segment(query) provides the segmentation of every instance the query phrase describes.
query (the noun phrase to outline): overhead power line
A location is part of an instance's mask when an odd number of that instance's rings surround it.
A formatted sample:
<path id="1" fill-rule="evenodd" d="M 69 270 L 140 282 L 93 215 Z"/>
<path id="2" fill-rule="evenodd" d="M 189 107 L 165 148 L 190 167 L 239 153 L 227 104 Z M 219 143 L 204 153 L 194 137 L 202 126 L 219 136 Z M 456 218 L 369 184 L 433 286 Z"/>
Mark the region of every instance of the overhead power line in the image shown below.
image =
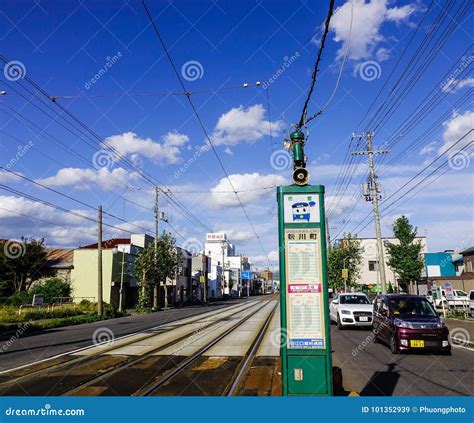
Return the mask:
<path id="1" fill-rule="evenodd" d="M 249 224 L 259 243 L 261 249 L 267 259 L 269 267 L 271 263 L 260 238 L 238 194 L 222 161 L 207 131 L 195 106 L 189 92 L 186 88 L 182 79 L 170 54 L 166 45 L 144 0 L 142 0 L 142 4 L 154 31 L 173 70 L 186 97 L 197 120 L 207 140 L 208 144 L 211 148 L 234 193 L 243 212 Z M 333 4 L 334 0 L 331 0 Z"/>
<path id="2" fill-rule="evenodd" d="M 312 74 L 310 88 L 307 95 L 303 108 L 302 113 L 297 126 L 298 129 L 304 126 L 306 122 L 307 111 L 308 107 L 316 82 L 317 78 L 317 74 L 319 70 L 319 66 L 327 37 L 329 30 L 329 26 L 331 18 L 333 14 L 334 0 L 330 0 L 329 4 L 329 8 L 328 12 L 324 26 L 324 30 L 321 38 L 320 45 L 317 55 Z"/>

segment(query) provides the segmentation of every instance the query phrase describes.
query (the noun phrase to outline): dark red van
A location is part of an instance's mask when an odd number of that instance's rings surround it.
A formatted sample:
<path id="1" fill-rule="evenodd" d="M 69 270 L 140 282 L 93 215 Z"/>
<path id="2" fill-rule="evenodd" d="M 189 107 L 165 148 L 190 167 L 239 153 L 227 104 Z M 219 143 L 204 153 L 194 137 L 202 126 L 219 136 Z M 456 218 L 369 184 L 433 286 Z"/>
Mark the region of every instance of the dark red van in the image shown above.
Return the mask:
<path id="1" fill-rule="evenodd" d="M 443 320 L 439 316 L 431 304 L 425 297 L 405 294 L 382 294 L 377 296 L 374 302 L 373 323 L 374 342 L 382 341 L 390 346 L 392 353 L 396 354 L 401 351 L 438 351 L 448 354 L 452 353 L 449 338 L 449 331 Z"/>

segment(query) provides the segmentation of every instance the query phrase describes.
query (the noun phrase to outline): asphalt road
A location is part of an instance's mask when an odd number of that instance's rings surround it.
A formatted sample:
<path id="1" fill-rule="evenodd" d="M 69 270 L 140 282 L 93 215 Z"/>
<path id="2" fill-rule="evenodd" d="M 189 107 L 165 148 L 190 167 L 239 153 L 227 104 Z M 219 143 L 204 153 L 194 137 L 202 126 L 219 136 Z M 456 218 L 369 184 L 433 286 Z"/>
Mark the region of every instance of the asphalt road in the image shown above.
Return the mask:
<path id="1" fill-rule="evenodd" d="M 155 313 L 130 316 L 80 325 L 54 329 L 40 332 L 26 333 L 19 338 L 14 340 L 11 344 L 0 356 L 0 372 L 23 365 L 36 362 L 40 360 L 88 346 L 93 344 L 93 332 L 99 328 L 107 328 L 111 330 L 116 338 L 137 332 L 147 330 L 159 325 L 194 316 L 233 305 L 242 304 L 248 300 L 231 300 L 224 302 L 211 303 L 208 307 L 198 306 L 165 310 Z M 12 333 L 0 336 L 0 346 L 6 343 L 15 334 Z"/>
<path id="2" fill-rule="evenodd" d="M 332 325 L 331 332 L 332 337 L 333 365 L 342 369 L 343 385 L 347 391 L 356 391 L 362 396 L 421 396 L 474 395 L 474 350 L 454 346 L 451 356 L 422 353 L 405 353 L 394 355 L 385 344 L 374 344 L 371 330 L 353 329 L 338 330 L 336 326 Z"/>

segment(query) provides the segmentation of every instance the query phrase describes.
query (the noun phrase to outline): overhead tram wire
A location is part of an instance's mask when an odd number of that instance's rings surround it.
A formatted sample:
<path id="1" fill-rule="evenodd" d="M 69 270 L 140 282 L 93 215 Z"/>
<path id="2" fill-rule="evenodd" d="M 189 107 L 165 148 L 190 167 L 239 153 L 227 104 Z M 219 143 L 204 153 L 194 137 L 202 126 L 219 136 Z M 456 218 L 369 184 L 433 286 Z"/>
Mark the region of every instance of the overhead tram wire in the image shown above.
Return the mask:
<path id="1" fill-rule="evenodd" d="M 109 149 L 114 155 L 122 161 L 127 164 L 127 166 L 136 172 L 153 187 L 158 186 L 160 190 L 168 199 L 173 207 L 182 215 L 192 223 L 203 230 L 209 232 L 213 230 L 203 223 L 181 203 L 171 195 L 171 193 L 161 188 L 164 184 L 144 172 L 132 162 L 122 155 L 115 149 L 108 144 L 108 143 L 74 115 L 70 111 L 64 107 L 27 76 L 25 75 L 24 79 L 32 85 L 38 91 L 55 105 L 60 108 L 63 114 L 70 116 L 72 120 L 87 132 L 83 135 L 91 136 L 100 142 L 99 146 Z M 81 140 L 87 142 L 83 137 L 73 133 L 69 128 L 64 127 L 70 132 Z M 7 65 L 9 63 L 8 59 L 0 54 L 0 60 L 4 61 Z M 37 98 L 32 92 L 20 84 L 25 89 L 31 93 L 33 97 Z M 64 119 L 64 116 L 59 114 L 57 115 Z M 33 104 L 30 99 L 24 98 Z M 78 128 L 74 127 L 77 132 Z M 47 108 L 51 108 L 49 104 Z M 63 127 L 65 126 L 60 123 Z"/>
<path id="2" fill-rule="evenodd" d="M 97 209 L 96 207 L 62 192 L 47 186 L 43 184 L 33 180 L 19 173 L 13 171 L 2 166 L 0 166 L 0 169 L 5 172 L 12 174 L 19 178 L 21 178 L 35 185 L 54 193 L 77 203 L 85 207 L 95 210 Z M 103 211 L 102 210 L 102 214 L 118 220 L 123 223 L 126 223 L 144 231 L 151 234 L 150 230 L 143 227 L 135 224 L 124 219 L 109 212 Z"/>
<path id="3" fill-rule="evenodd" d="M 142 0 L 142 4 L 150 22 L 170 63 L 184 93 L 186 93 L 186 97 L 200 126 L 222 169 L 228 181 L 249 224 L 256 237 L 263 252 L 267 259 L 268 265 L 271 266 L 271 262 L 260 238 L 235 188 L 211 139 L 192 100 L 189 92 L 186 88 L 178 71 L 160 34 L 152 16 L 144 0 Z M 333 4 L 335 0 L 331 0 Z"/>
<path id="4" fill-rule="evenodd" d="M 96 237 L 97 235 L 98 234 L 88 232 L 75 228 L 55 223 L 39 218 L 25 214 L 2 207 L 0 207 L 0 211 L 1 210 L 36 221 L 46 224 L 58 227 L 69 230 L 75 232 Z"/>
<path id="5" fill-rule="evenodd" d="M 97 219 L 82 214 L 55 204 L 45 200 L 39 199 L 39 198 L 15 189 L 3 184 L 0 184 L 0 188 L 6 191 L 29 200 L 36 203 L 42 204 L 46 206 L 57 210 L 91 222 L 98 223 Z M 126 232 L 130 234 L 134 233 L 130 231 L 105 222 L 103 222 L 103 225 L 121 232 Z"/>

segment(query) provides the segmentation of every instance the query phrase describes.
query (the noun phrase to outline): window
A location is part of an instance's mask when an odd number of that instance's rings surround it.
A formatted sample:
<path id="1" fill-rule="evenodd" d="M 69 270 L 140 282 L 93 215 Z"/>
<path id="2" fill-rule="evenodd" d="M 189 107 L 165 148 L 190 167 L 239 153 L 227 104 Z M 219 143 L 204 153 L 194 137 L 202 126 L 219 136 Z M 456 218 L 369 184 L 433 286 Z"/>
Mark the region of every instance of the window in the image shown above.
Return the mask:
<path id="1" fill-rule="evenodd" d="M 378 269 L 377 261 L 369 261 L 368 263 L 369 271 L 377 271 Z"/>

